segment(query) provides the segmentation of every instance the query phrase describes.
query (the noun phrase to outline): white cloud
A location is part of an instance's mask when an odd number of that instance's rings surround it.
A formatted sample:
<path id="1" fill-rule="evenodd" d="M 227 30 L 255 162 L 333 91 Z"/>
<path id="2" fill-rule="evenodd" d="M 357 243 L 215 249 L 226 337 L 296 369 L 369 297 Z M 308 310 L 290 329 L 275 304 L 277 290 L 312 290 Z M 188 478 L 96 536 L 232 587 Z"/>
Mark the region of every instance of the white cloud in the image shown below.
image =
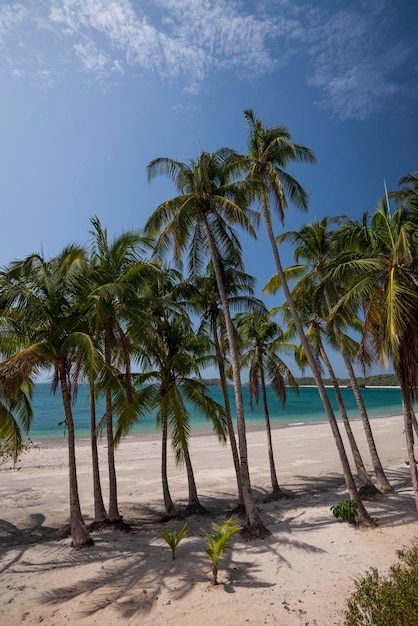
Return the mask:
<path id="1" fill-rule="evenodd" d="M 16 68 L 11 69 L 10 73 L 12 76 L 21 77 L 25 75 L 25 73 L 23 69 L 21 68 L 16 67 Z"/>
<path id="2" fill-rule="evenodd" d="M 308 84 L 319 88 L 322 94 L 319 104 L 341 119 L 353 118 L 362 120 L 387 107 L 394 97 L 403 91 L 402 77 L 397 73 L 406 67 L 415 56 L 414 46 L 401 41 L 397 41 L 390 29 L 390 15 L 385 12 L 385 1 L 377 0 L 373 3 L 353 2 L 349 8 L 335 12 L 330 15 L 318 10 L 306 31 L 306 36 L 310 44 L 309 53 L 312 70 L 308 78 Z"/>
<path id="3" fill-rule="evenodd" d="M 412 42 L 394 39 L 391 30 L 394 13 L 390 0 L 351 0 L 347 2 L 317 2 L 313 4 L 299 0 L 153 0 L 140 2 L 136 0 L 26 0 L 24 4 L 17 2 L 0 7 L 0 45 L 7 50 L 2 62 L 7 74 L 17 76 L 36 76 L 44 84 L 52 84 L 55 77 L 52 68 L 65 61 L 65 68 L 71 68 L 71 61 L 76 61 L 91 82 L 95 81 L 104 86 L 114 85 L 114 77 L 128 76 L 131 69 L 135 74 L 151 72 L 168 81 L 181 83 L 186 93 L 197 94 L 218 72 L 227 72 L 248 80 L 278 71 L 296 55 L 307 61 L 296 69 L 304 72 L 308 85 L 317 89 L 320 106 L 327 108 L 335 117 L 363 119 L 388 106 L 392 99 L 404 90 L 401 75 L 405 78 L 405 70 L 416 56 L 416 45 Z"/>
<path id="4" fill-rule="evenodd" d="M 158 72 L 163 78 L 182 79 L 185 83 L 185 88 L 193 92 L 197 91 L 207 75 L 217 69 L 229 70 L 248 77 L 273 71 L 278 64 L 267 46 L 267 38 L 288 33 L 290 24 L 283 19 L 259 17 L 243 12 L 243 5 L 225 0 L 156 0 L 152 3 L 154 11 L 162 15 L 158 24 L 142 13 L 139 7 L 128 0 L 54 0 L 49 11 L 49 18 L 54 27 L 60 27 L 62 33 L 75 38 L 86 37 L 95 48 L 94 56 L 98 59 L 98 53 L 102 52 L 101 62 L 95 64 L 84 43 L 77 42 L 75 49 L 85 69 L 98 70 L 100 78 L 115 52 L 124 54 L 124 61 L 129 65 L 138 66 L 144 70 Z M 96 46 L 98 38 L 102 41 L 101 51 Z"/>
<path id="5" fill-rule="evenodd" d="M 28 14 L 28 10 L 20 3 L 9 3 L 11 4 L 4 5 L 0 7 L 0 45 L 5 45 L 6 40 L 25 19 Z"/>
<path id="6" fill-rule="evenodd" d="M 80 43 L 73 45 L 77 56 L 80 60 L 85 70 L 90 72 L 93 71 L 100 76 L 107 72 L 110 61 L 108 56 L 104 53 L 96 48 L 92 42 L 88 42 L 85 44 Z"/>

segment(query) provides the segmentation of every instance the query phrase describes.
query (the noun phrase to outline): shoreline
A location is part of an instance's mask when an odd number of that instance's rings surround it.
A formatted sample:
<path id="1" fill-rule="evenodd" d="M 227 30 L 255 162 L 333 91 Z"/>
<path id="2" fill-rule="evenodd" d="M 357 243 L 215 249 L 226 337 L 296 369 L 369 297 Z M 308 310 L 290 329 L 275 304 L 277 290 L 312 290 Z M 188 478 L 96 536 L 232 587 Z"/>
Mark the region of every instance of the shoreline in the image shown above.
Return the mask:
<path id="1" fill-rule="evenodd" d="M 279 485 L 295 497 L 265 503 L 270 484 L 265 432 L 259 429 L 246 432 L 252 487 L 261 517 L 273 535 L 263 541 L 244 542 L 238 535 L 231 540 L 233 548 L 220 559 L 220 586 L 210 587 L 210 566 L 204 551 L 206 543 L 201 530 L 211 532 L 211 521 L 223 521 L 237 503 L 235 478 L 230 447 L 219 445 L 214 434 L 191 437 L 190 452 L 200 501 L 212 515 L 187 517 L 189 532 L 177 549 L 175 562 L 160 535 L 160 529 L 179 530 L 186 520 L 175 520 L 162 525 L 163 506 L 160 473 L 161 443 L 158 438 L 128 438 L 115 450 L 120 512 L 133 526 L 132 534 L 110 531 L 94 533 L 95 546 L 87 551 L 72 552 L 69 538 L 57 540 L 57 530 L 64 528 L 69 518 L 68 461 L 61 445 L 29 450 L 21 459 L 21 470 L 0 470 L 0 496 L 2 503 L 0 526 L 0 582 L 2 589 L 0 624 L 87 626 L 118 623 L 124 626 L 176 626 L 211 626 L 217 624 L 228 626 L 249 622 L 254 626 L 300 626 L 319 624 L 343 625 L 345 601 L 355 588 L 354 580 L 374 566 L 384 573 L 396 560 L 396 551 L 410 546 L 418 534 L 418 521 L 406 461 L 402 415 L 373 419 L 373 431 L 382 463 L 397 492 L 366 503 L 367 510 L 380 521 L 376 529 L 359 529 L 334 519 L 329 508 L 347 496 L 332 431 L 327 423 L 274 429 L 272 434 Z M 77 442 L 76 448 L 81 510 L 87 523 L 94 518 L 89 441 Z M 177 466 L 169 453 L 169 483 L 174 503 L 182 508 L 187 502 L 186 468 Z M 351 423 L 366 465 L 370 469 L 361 420 Z M 103 493 L 107 504 L 106 446 L 103 441 L 99 445 Z"/>
<path id="2" fill-rule="evenodd" d="M 315 423 L 327 422 L 327 418 L 317 389 L 301 388 L 300 395 L 289 392 L 285 408 L 281 407 L 271 390 L 268 397 L 271 423 L 274 428 L 285 428 L 296 423 L 304 422 Z M 58 396 L 51 396 L 47 385 L 41 389 L 37 388 L 34 393 L 33 404 L 34 416 L 29 436 L 34 441 L 49 439 L 64 440 L 64 427 L 57 424 L 64 421 L 62 402 Z M 399 389 L 365 389 L 364 398 L 368 413 L 371 418 L 402 413 L 402 405 Z M 78 400 L 74 408 L 74 421 L 76 428 L 76 437 L 89 438 L 90 428 L 90 420 L 87 390 L 83 388 L 79 393 Z M 249 392 L 247 388 L 243 395 L 247 428 L 264 427 L 264 417 L 262 406 L 251 408 L 249 400 Z M 131 435 L 140 436 L 147 434 L 158 435 L 154 418 L 148 414 L 144 419 L 134 425 L 130 433 Z M 191 433 L 200 432 L 208 433 L 211 429 L 210 423 L 191 407 L 189 407 Z M 350 420 L 358 417 L 358 409 L 352 391 L 348 389 L 341 389 Z M 338 419 L 339 411 L 333 392 L 328 390 L 330 401 Z M 217 402 L 223 402 L 220 391 L 216 388 L 209 393 Z M 231 409 L 234 415 L 234 393 L 230 390 Z M 97 415 L 101 415 L 103 407 L 98 405 Z"/>
<path id="3" fill-rule="evenodd" d="M 306 426 L 315 426 L 330 425 L 325 415 L 323 419 L 314 419 L 307 421 L 299 421 L 284 423 L 279 423 L 271 419 L 271 430 L 286 430 L 290 428 L 300 428 Z M 55 437 L 43 437 L 36 433 L 28 436 L 28 439 L 36 446 L 48 447 L 44 444 L 50 444 L 54 447 L 62 446 L 66 446 L 67 440 L 65 434 L 61 438 Z M 120 444 L 127 441 L 156 440 L 160 440 L 161 436 L 161 431 L 156 430 L 153 432 L 147 431 L 141 432 L 136 431 L 122 438 Z M 190 438 L 214 435 L 214 431 L 205 425 L 204 426 L 191 428 Z M 265 424 L 261 420 L 253 421 L 249 420 L 246 425 L 246 432 L 265 432 Z M 384 415 L 370 415 L 369 418 L 372 421 L 402 416 L 398 411 Z M 78 435 L 76 430 L 76 444 L 85 445 L 90 445 L 90 439 L 89 434 Z M 361 422 L 361 416 L 349 418 L 351 423 Z M 98 441 L 100 443 L 106 443 L 104 434 Z M 341 418 L 338 416 L 337 421 L 344 431 Z"/>

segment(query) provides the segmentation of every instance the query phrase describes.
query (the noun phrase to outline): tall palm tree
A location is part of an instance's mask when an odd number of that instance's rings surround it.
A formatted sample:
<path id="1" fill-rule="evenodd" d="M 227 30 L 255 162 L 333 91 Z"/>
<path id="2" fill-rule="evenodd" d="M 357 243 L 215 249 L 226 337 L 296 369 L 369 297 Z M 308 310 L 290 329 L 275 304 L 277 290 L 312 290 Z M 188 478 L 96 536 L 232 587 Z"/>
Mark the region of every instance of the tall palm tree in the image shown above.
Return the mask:
<path id="1" fill-rule="evenodd" d="M 167 465 L 167 450 L 168 434 L 171 434 L 172 446 L 177 463 L 184 463 L 186 467 L 189 490 L 188 504 L 185 510 L 185 515 L 208 513 L 199 501 L 189 450 L 189 439 L 191 431 L 189 404 L 193 406 L 194 410 L 211 421 L 220 441 L 225 442 L 224 409 L 208 395 L 205 385 L 192 376 L 199 376 L 201 369 L 207 362 L 207 341 L 200 335 L 196 335 L 189 322 L 178 316 L 169 314 L 150 320 L 147 326 L 147 335 L 137 356 L 142 372 L 134 375 L 141 399 L 142 408 L 156 413 L 157 422 L 162 430 L 162 473 L 163 495 L 167 517 L 177 516 L 177 510 L 172 500 L 168 484 Z M 117 431 L 117 438 L 130 427 L 126 422 Z"/>
<path id="2" fill-rule="evenodd" d="M 19 329 L 19 349 L 0 363 L 0 377 L 6 377 L 12 389 L 18 389 L 24 381 L 30 381 L 41 371 L 53 367 L 52 388 L 54 392 L 60 387 L 63 402 L 68 438 L 70 508 L 70 524 L 73 548 L 82 548 L 94 544 L 86 528 L 81 512 L 78 491 L 75 448 L 75 434 L 72 407 L 76 392 L 72 377 L 73 364 L 83 362 L 93 372 L 99 369 L 101 358 L 90 336 L 84 332 L 80 311 L 74 304 L 74 283 L 85 269 L 86 255 L 84 248 L 69 245 L 57 257 L 48 261 L 38 254 L 31 255 L 24 260 L 13 263 L 3 275 L 0 303 L 2 315 L 11 318 Z"/>
<path id="3" fill-rule="evenodd" d="M 336 307 L 345 306 L 353 302 L 362 306 L 364 311 L 364 322 L 361 346 L 373 351 L 377 359 L 386 366 L 390 357 L 400 384 L 403 406 L 405 432 L 409 463 L 416 504 L 418 511 L 418 475 L 415 456 L 412 419 L 413 411 L 413 399 L 417 397 L 418 385 L 418 244 L 416 212 L 407 208 L 400 208 L 391 214 L 389 204 L 387 201 L 379 203 L 369 225 L 365 216 L 361 223 L 352 223 L 339 230 L 340 241 L 347 251 L 331 275 L 346 281 L 347 289 Z"/>
<path id="4" fill-rule="evenodd" d="M 90 440 L 92 459 L 93 488 L 94 510 L 94 522 L 99 526 L 108 521 L 108 517 L 104 503 L 103 494 L 101 484 L 98 449 L 98 429 L 99 425 L 96 418 L 96 387 L 94 377 L 90 375 L 89 384 L 90 427 Z"/>
<path id="5" fill-rule="evenodd" d="M 138 289 L 140 284 L 151 275 L 155 268 L 142 259 L 147 247 L 147 241 L 138 232 L 126 231 L 109 241 L 107 230 L 102 227 L 100 221 L 96 216 L 91 220 L 92 228 L 92 237 L 88 281 L 88 294 L 86 302 L 90 326 L 94 331 L 94 336 L 102 342 L 106 367 L 109 373 L 118 373 L 118 366 L 122 367 L 122 376 L 125 386 L 127 401 L 124 406 L 128 409 L 130 403 L 133 408 L 133 392 L 131 382 L 131 348 L 126 331 L 126 321 L 134 308 L 138 308 Z M 109 484 L 109 497 L 108 520 L 113 523 L 120 523 L 122 519 L 119 511 L 117 495 L 117 482 L 115 464 L 113 422 L 114 406 L 110 379 L 106 377 L 105 392 L 105 411 Z"/>
<path id="6" fill-rule="evenodd" d="M 279 242 L 287 240 L 294 244 L 293 255 L 296 262 L 305 261 L 305 273 L 300 282 L 302 290 L 305 282 L 311 283 L 312 287 L 319 290 L 318 297 L 309 299 L 311 303 L 320 301 L 325 304 L 323 319 L 327 327 L 328 340 L 341 352 L 350 380 L 351 387 L 358 407 L 364 430 L 376 479 L 377 488 L 384 493 L 394 492 L 384 472 L 379 456 L 365 406 L 354 370 L 352 362 L 351 354 L 355 354 L 357 344 L 344 332 L 348 325 L 357 330 L 362 326 L 358 319 L 356 311 L 339 309 L 338 314 L 332 315 L 332 309 L 344 288 L 344 284 L 338 285 L 335 280 L 331 281 L 325 279 L 327 274 L 327 265 L 334 263 L 335 251 L 340 248 L 335 244 L 334 234 L 330 229 L 331 224 L 341 224 L 342 219 L 338 217 L 327 218 L 304 225 L 297 231 L 291 231 L 284 233 L 277 238 Z M 307 295 L 302 293 L 302 299 Z"/>
<path id="7" fill-rule="evenodd" d="M 227 424 L 238 488 L 239 506 L 243 506 L 243 500 L 240 465 L 232 417 L 226 371 L 227 355 L 227 346 L 224 340 L 225 334 L 225 324 L 222 305 L 220 298 L 212 263 L 208 263 L 205 274 L 195 277 L 190 285 L 192 289 L 187 298 L 192 311 L 200 315 L 200 325 L 198 331 L 208 337 L 213 343 L 220 379 L 220 383 L 225 407 Z M 258 299 L 254 297 L 254 289 L 255 279 L 246 273 L 241 265 L 242 261 L 240 254 L 238 259 L 220 259 L 220 265 L 230 308 L 237 311 L 243 310 L 260 310 L 265 311 L 265 305 Z"/>
<path id="8" fill-rule="evenodd" d="M 195 360 L 191 361 L 193 345 L 188 343 L 190 336 L 183 333 L 180 329 L 190 329 L 191 323 L 182 301 L 182 288 L 186 284 L 181 273 L 171 268 L 165 267 L 157 260 L 160 270 L 141 290 L 142 312 L 133 316 L 129 331 L 132 343 L 135 347 L 134 353 L 137 364 L 146 371 L 134 376 L 139 389 L 140 413 L 146 410 L 157 413 L 157 422 L 162 432 L 161 475 L 166 517 L 177 517 L 178 512 L 171 497 L 168 481 L 167 460 L 169 430 L 175 433 L 172 440 L 177 462 L 185 462 L 189 487 L 189 508 L 204 512 L 199 502 L 188 447 L 189 415 L 176 410 L 180 405 L 176 396 L 177 390 L 172 389 L 172 381 L 190 374 L 191 368 L 196 373 L 198 369 Z M 116 439 L 131 426 L 129 422 L 119 420 Z M 184 353 L 183 369 L 179 371 L 178 353 Z M 170 411 L 170 401 L 175 409 Z M 160 380 L 160 385 L 155 384 Z"/>
<path id="9" fill-rule="evenodd" d="M 337 422 L 313 354 L 309 345 L 286 279 L 274 233 L 272 210 L 276 212 L 282 224 L 287 206 L 286 192 L 298 209 L 306 210 L 308 201 L 307 194 L 301 186 L 285 169 L 289 162 L 315 162 L 315 156 L 309 148 L 293 142 L 288 130 L 281 126 L 265 127 L 253 111 L 247 109 L 244 113 L 248 126 L 248 153 L 237 159 L 237 167 L 246 172 L 249 185 L 248 193 L 258 202 L 271 246 L 279 279 L 283 290 L 298 334 L 317 385 L 320 396 L 332 430 L 340 458 L 345 480 L 351 498 L 357 505 L 359 522 L 366 525 L 373 525 L 373 521 L 363 506 L 354 481 Z"/>
<path id="10" fill-rule="evenodd" d="M 360 486 L 360 495 L 374 495 L 377 491 L 366 469 L 351 427 L 338 380 L 331 363 L 322 340 L 323 335 L 329 338 L 328 327 L 324 325 L 324 321 L 319 312 L 318 294 L 311 284 L 305 285 L 303 289 L 299 282 L 292 291 L 299 315 L 304 324 L 306 337 L 310 345 L 319 369 L 322 375 L 322 363 L 323 363 L 333 384 L 335 394 L 356 467 Z M 297 363 L 303 370 L 308 364 L 302 346 L 299 346 L 295 353 Z M 335 338 L 331 335 L 331 345 L 335 345 Z M 289 317 L 285 307 L 285 319 Z"/>
<path id="11" fill-rule="evenodd" d="M 233 181 L 232 176 L 236 158 L 235 153 L 225 147 L 213 153 L 201 152 L 197 160 L 192 160 L 188 164 L 166 158 L 157 158 L 147 166 L 148 179 L 153 180 L 157 174 L 166 174 L 173 180 L 178 190 L 179 195 L 159 205 L 146 223 L 145 232 L 157 237 L 157 251 L 167 251 L 172 245 L 175 261 L 180 262 L 187 250 L 190 274 L 199 274 L 202 266 L 206 265 L 208 255 L 212 262 L 220 298 L 223 307 L 233 375 L 233 379 L 237 416 L 237 425 L 244 504 L 247 518 L 247 533 L 260 538 L 269 534 L 261 520 L 252 493 L 248 461 L 246 434 L 238 349 L 236 343 L 233 325 L 219 259 L 228 256 L 227 252 L 237 244 L 230 227 L 238 225 L 243 228 L 251 235 L 255 235 L 253 221 L 256 217 L 255 213 L 249 210 L 241 186 Z"/>
<path id="12" fill-rule="evenodd" d="M 261 391 L 267 436 L 269 461 L 272 491 L 266 501 L 271 501 L 287 496 L 279 486 L 275 465 L 271 431 L 271 425 L 266 386 L 269 385 L 284 407 L 286 400 L 286 386 L 290 386 L 299 392 L 298 384 L 285 362 L 280 358 L 279 353 L 293 353 L 295 346 L 289 342 L 289 338 L 278 323 L 272 319 L 272 312 L 264 314 L 257 311 L 238 314 L 234 317 L 243 346 L 241 357 L 241 367 L 249 367 L 249 387 L 251 408 L 254 400 L 258 407 Z"/>

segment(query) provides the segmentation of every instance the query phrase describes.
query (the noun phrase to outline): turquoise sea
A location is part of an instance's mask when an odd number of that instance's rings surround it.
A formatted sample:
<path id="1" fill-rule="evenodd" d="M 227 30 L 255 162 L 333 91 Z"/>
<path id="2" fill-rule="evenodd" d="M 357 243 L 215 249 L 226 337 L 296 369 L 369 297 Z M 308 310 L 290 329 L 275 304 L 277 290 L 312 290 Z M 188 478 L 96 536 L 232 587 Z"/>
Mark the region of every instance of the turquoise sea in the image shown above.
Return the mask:
<path id="1" fill-rule="evenodd" d="M 272 392 L 269 392 L 269 408 L 272 427 L 287 427 L 310 423 L 318 423 L 327 421 L 318 392 L 315 387 L 302 387 L 298 397 L 293 390 L 288 389 L 286 405 L 283 409 Z M 29 435 L 33 442 L 48 439 L 61 439 L 65 434 L 63 423 L 64 415 L 60 394 L 53 396 L 49 384 L 44 383 L 36 386 L 33 398 L 33 408 L 34 416 Z M 361 391 L 370 417 L 380 417 L 401 414 L 402 410 L 400 391 L 396 388 L 366 388 Z M 73 409 L 77 438 L 89 438 L 89 407 L 87 386 L 81 385 L 76 403 Z M 244 386 L 243 391 L 244 397 L 246 422 L 249 428 L 264 427 L 264 419 L 261 401 L 258 409 L 251 410 L 249 402 L 249 388 Z M 132 435 L 156 433 L 154 417 L 150 414 L 133 428 Z M 342 393 L 349 416 L 358 419 L 358 412 L 352 390 L 343 388 Z M 192 419 L 192 432 L 210 431 L 210 425 L 203 417 L 191 411 Z M 210 386 L 210 393 L 215 400 L 222 404 L 221 390 L 215 386 Z M 338 418 L 339 414 L 333 389 L 328 389 L 329 396 Z M 99 401 L 97 405 L 97 418 L 102 417 L 104 410 L 104 401 Z M 231 407 L 235 407 L 233 389 L 230 388 Z"/>

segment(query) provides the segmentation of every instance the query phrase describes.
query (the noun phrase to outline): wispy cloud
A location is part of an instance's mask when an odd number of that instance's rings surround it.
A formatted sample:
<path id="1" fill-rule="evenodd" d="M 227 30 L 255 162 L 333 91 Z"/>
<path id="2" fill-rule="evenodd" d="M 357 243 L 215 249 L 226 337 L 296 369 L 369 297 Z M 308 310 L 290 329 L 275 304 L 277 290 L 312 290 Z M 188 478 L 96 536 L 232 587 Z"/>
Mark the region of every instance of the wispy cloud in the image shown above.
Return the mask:
<path id="1" fill-rule="evenodd" d="M 0 10 L 0 45 L 5 45 L 5 40 L 9 37 L 11 33 L 14 33 L 16 28 L 27 18 L 29 12 L 21 3 L 12 3 L 3 6 Z"/>
<path id="2" fill-rule="evenodd" d="M 320 106 L 328 109 L 337 117 L 341 119 L 353 118 L 362 120 L 385 108 L 404 90 L 405 70 L 409 65 L 409 72 L 417 74 L 417 68 L 413 61 L 418 47 L 412 42 L 397 40 L 390 17 L 391 7 L 382 0 L 371 2 L 352 2 L 349 9 L 342 9 L 331 14 L 319 10 L 311 13 L 311 19 L 305 30 L 306 41 L 310 43 L 308 51 L 311 70 L 307 80 L 309 85 L 319 88 L 322 95 L 319 101 Z M 411 96 L 418 97 L 416 89 L 414 95 L 411 91 Z"/>
<path id="3" fill-rule="evenodd" d="M 203 1 L 199 0 L 155 0 L 152 4 L 153 21 L 129 0 L 54 0 L 48 15 L 52 24 L 59 27 L 64 34 L 75 39 L 83 37 L 89 40 L 89 46 L 76 42 L 76 52 L 85 68 L 97 69 L 101 77 L 113 58 L 121 66 L 135 66 L 147 71 L 153 71 L 165 78 L 182 80 L 188 92 L 197 92 L 208 75 L 219 69 L 231 71 L 238 75 L 250 77 L 272 71 L 279 65 L 268 45 L 269 38 L 285 34 L 289 29 L 289 23 L 283 19 L 260 17 L 245 12 L 242 4 L 224 0 Z M 91 40 L 104 36 L 101 55 L 95 44 L 96 64 L 92 63 Z"/>
<path id="4" fill-rule="evenodd" d="M 141 3 L 130 0 L 27 0 L 0 7 L 0 46 L 6 50 L 3 60 L 8 72 L 17 78 L 29 75 L 29 57 L 33 74 L 43 78 L 44 84 L 52 84 L 54 77 L 51 68 L 58 58 L 49 59 L 50 67 L 33 61 L 37 52 L 43 52 L 46 60 L 45 40 L 50 43 L 50 50 L 59 50 L 68 67 L 75 61 L 90 80 L 105 86 L 123 75 L 153 73 L 170 82 L 179 82 L 187 93 L 196 94 L 219 72 L 227 72 L 247 80 L 277 72 L 297 54 L 299 59 L 305 57 L 306 63 L 297 67 L 305 73 L 307 84 L 318 91 L 318 104 L 340 119 L 363 119 L 386 107 L 393 98 L 402 93 L 406 66 L 411 65 L 416 52 L 415 43 L 405 40 L 394 41 L 386 36 L 391 26 L 390 0 L 354 0 L 335 4 L 327 2 L 312 4 L 290 0 L 267 0 L 255 3 L 242 0 L 151 0 Z M 31 50 L 23 36 L 21 47 L 16 42 L 24 31 L 32 32 Z"/>

